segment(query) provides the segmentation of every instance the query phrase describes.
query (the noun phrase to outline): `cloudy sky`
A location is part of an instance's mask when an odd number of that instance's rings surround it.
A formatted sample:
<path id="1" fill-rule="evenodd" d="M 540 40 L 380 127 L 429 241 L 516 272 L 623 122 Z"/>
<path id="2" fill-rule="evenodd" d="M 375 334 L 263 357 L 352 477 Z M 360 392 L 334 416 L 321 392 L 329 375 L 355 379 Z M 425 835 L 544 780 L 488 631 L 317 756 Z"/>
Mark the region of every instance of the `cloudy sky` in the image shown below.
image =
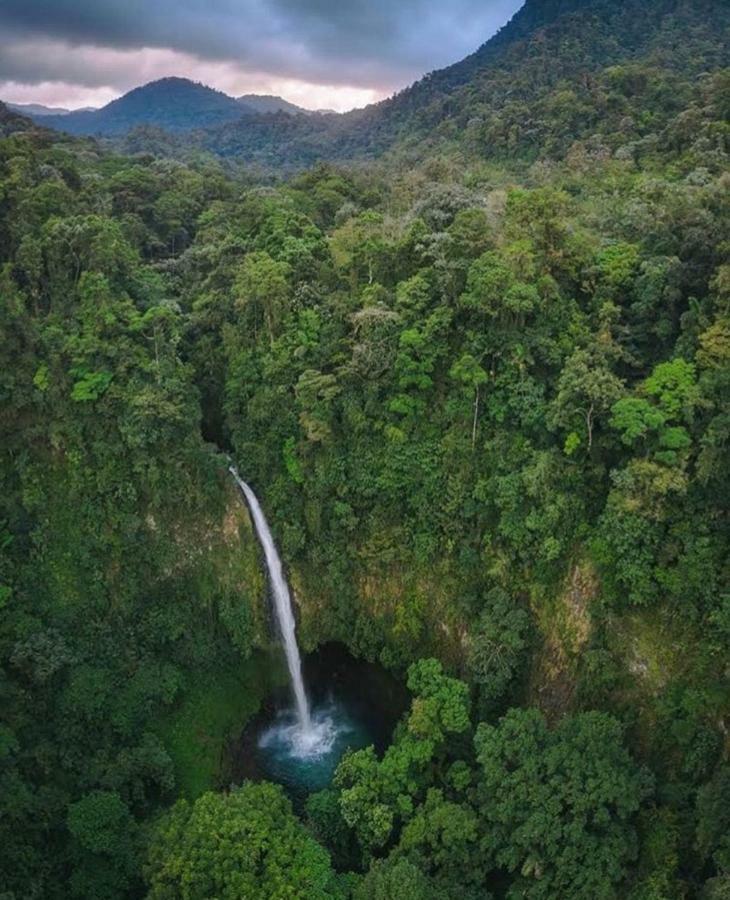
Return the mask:
<path id="1" fill-rule="evenodd" d="M 381 99 L 427 72 L 460 59 L 483 43 L 522 5 L 522 0 L 265 0 L 0 0 L 0 99 L 18 103 L 33 102 L 70 107 L 103 105 L 136 85 L 168 75 L 181 75 L 198 80 L 231 94 L 274 93 L 309 108 L 327 107 L 344 110 Z"/>

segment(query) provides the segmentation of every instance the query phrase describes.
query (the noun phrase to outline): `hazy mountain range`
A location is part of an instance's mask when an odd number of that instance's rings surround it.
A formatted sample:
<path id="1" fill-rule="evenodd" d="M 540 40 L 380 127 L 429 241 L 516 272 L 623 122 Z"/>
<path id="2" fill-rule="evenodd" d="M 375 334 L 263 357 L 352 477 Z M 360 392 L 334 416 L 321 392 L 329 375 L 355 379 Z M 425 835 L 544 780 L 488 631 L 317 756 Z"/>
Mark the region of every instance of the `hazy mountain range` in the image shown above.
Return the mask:
<path id="1" fill-rule="evenodd" d="M 604 135 L 609 143 L 639 141 L 646 127 L 641 123 L 652 110 L 665 119 L 678 112 L 688 100 L 690 87 L 704 73 L 730 65 L 730 3 L 720 0 L 596 0 L 528 0 L 511 21 L 470 56 L 442 70 L 431 73 L 387 100 L 344 114 L 311 113 L 279 97 L 248 94 L 237 98 L 184 78 L 169 77 L 138 87 L 100 109 L 68 112 L 35 107 L 21 110 L 45 126 L 75 134 L 107 136 L 126 141 L 124 151 L 183 156 L 193 147 L 269 167 L 310 165 L 320 159 L 341 160 L 376 157 L 398 146 L 419 157 L 437 148 L 459 145 L 479 154 L 543 154 L 566 150 L 568 138 Z M 649 88 L 655 78 L 675 83 L 672 104 L 660 103 Z"/>
<path id="2" fill-rule="evenodd" d="M 85 107 L 73 110 L 62 107 L 51 107 L 36 103 L 22 104 L 11 103 L 9 102 L 5 105 L 10 109 L 30 117 L 59 116 L 79 112 L 87 112 L 94 111 L 96 107 Z"/>
<path id="3" fill-rule="evenodd" d="M 138 87 L 101 108 L 86 108 L 74 110 L 37 104 L 7 104 L 8 108 L 41 121 L 44 125 L 76 134 L 119 135 L 141 125 L 152 125 L 171 131 L 181 131 L 234 121 L 244 116 L 284 113 L 292 115 L 316 115 L 278 96 L 247 94 L 236 98 L 186 78 L 168 77 Z"/>

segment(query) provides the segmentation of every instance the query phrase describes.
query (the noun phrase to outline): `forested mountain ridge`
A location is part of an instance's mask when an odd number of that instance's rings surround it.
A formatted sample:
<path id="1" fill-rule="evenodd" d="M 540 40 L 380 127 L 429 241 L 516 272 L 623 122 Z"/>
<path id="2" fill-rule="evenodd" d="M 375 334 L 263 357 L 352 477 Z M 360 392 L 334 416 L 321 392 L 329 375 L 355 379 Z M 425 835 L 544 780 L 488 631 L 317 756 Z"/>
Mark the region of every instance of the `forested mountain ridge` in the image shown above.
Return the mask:
<path id="1" fill-rule="evenodd" d="M 579 0 L 567 3 L 529 0 L 506 27 L 471 56 L 450 67 L 431 74 L 387 101 L 340 116 L 306 121 L 284 118 L 272 120 L 254 119 L 215 128 L 198 136 L 199 145 L 219 154 L 271 165 L 311 164 L 319 159 L 376 158 L 391 149 L 420 157 L 454 146 L 458 152 L 481 158 L 552 156 L 565 152 L 576 139 L 601 136 L 610 152 L 669 126 L 673 116 L 702 103 L 703 76 L 729 64 L 730 10 L 723 0 L 700 0 L 696 4 L 677 0 L 618 0 Z"/>
<path id="2" fill-rule="evenodd" d="M 298 106 L 276 95 L 246 94 L 236 98 L 239 103 L 243 105 L 246 110 L 262 113 L 267 113 L 284 112 L 296 115 L 309 115 L 316 114 L 311 111 Z"/>
<path id="3" fill-rule="evenodd" d="M 135 88 L 116 100 L 99 109 L 57 110 L 36 105 L 8 104 L 8 108 L 39 121 L 39 124 L 77 135 L 119 135 L 143 126 L 152 126 L 174 132 L 205 128 L 246 116 L 271 114 L 281 112 L 293 115 L 311 115 L 313 114 L 277 96 L 250 94 L 235 98 L 185 78 L 167 77 Z"/>
<path id="4" fill-rule="evenodd" d="M 206 128 L 239 118 L 256 110 L 221 92 L 185 78 L 167 77 L 136 88 L 98 110 L 67 112 L 60 115 L 42 115 L 41 124 L 73 134 L 106 135 L 122 134 L 141 125 L 152 125 L 172 131 L 185 131 L 194 128 Z"/>
<path id="5" fill-rule="evenodd" d="M 42 128 L 38 126 L 29 118 L 0 102 L 0 135 L 7 136 L 15 132 L 22 131 L 34 131 L 40 133 Z"/>
<path id="6" fill-rule="evenodd" d="M 23 104 L 7 103 L 8 107 L 21 114 L 29 116 L 41 117 L 47 115 L 64 115 L 73 111 L 63 107 L 49 107 L 42 104 L 33 103 L 29 104 Z M 82 110 L 72 110 L 87 112 L 96 108 L 88 107 Z"/>
<path id="7" fill-rule="evenodd" d="M 138 88 L 100 110 L 42 117 L 42 124 L 78 134 L 124 135 L 144 125 L 171 131 L 165 151 L 186 153 L 191 144 L 223 156 L 270 166 L 304 166 L 322 159 L 347 160 L 378 157 L 389 151 L 421 157 L 450 147 L 477 158 L 563 154 L 576 139 L 602 137 L 609 152 L 640 141 L 646 134 L 659 132 L 656 116 L 668 128 L 673 116 L 701 103 L 703 75 L 729 64 L 730 12 L 724 0 L 650 0 L 569 0 L 529 0 L 501 31 L 464 60 L 428 75 L 388 100 L 347 114 L 299 115 L 303 111 L 276 98 L 235 99 L 182 78 L 167 78 Z M 129 146 L 145 149 L 144 133 L 131 135 Z M 665 97 L 654 94 L 655 85 L 662 84 Z M 176 131 L 197 132 L 176 139 Z"/>
<path id="8" fill-rule="evenodd" d="M 0 887 L 10 900 L 250 897 L 352 900 L 525 900 L 726 900 L 730 887 L 728 542 L 730 398 L 730 80 L 721 43 L 725 4 L 535 3 L 442 90 L 426 79 L 372 138 L 368 153 L 394 147 L 376 166 L 320 166 L 272 182 L 200 155 L 179 159 L 116 155 L 96 142 L 50 132 L 0 106 Z M 364 749 L 344 758 L 329 789 L 312 794 L 296 815 L 279 787 L 264 783 L 231 789 L 225 749 L 275 680 L 258 549 L 218 448 L 225 448 L 260 496 L 292 580 L 305 648 L 333 640 L 405 677 L 414 700 L 383 756 Z M 292 117 L 276 114 L 268 127 L 291 128 Z"/>

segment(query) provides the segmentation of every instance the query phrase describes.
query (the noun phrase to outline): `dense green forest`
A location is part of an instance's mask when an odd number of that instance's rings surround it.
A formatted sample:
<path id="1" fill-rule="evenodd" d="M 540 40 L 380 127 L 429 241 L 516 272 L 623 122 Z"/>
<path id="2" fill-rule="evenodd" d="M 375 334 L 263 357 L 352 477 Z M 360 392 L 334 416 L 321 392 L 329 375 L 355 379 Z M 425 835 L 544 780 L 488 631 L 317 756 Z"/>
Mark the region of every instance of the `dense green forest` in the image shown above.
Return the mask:
<path id="1" fill-rule="evenodd" d="M 730 896 L 730 606 L 728 551 L 730 396 L 730 80 L 726 2 L 531 2 L 511 25 L 470 59 L 365 112 L 332 119 L 337 136 L 321 137 L 329 117 L 262 116 L 270 135 L 249 153 L 258 131 L 226 125 L 195 142 L 146 129 L 114 148 L 47 130 L 0 108 L 0 899 L 62 898 L 435 900 L 499 898 L 725 900 Z M 245 509 L 226 475 L 226 452 L 256 488 L 288 566 L 306 649 L 334 640 L 406 680 L 412 701 L 384 755 L 367 748 L 344 756 L 331 785 L 296 809 L 278 784 L 229 781 L 224 750 L 281 676 L 258 547 Z"/>

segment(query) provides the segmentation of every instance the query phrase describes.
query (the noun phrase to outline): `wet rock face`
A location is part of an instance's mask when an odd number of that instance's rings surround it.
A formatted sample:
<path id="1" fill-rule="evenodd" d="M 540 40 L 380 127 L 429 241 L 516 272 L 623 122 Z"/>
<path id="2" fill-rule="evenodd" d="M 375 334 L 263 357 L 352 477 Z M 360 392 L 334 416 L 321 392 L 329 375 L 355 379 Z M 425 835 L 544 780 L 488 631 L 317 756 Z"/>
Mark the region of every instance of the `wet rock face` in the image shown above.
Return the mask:
<path id="1" fill-rule="evenodd" d="M 581 654 L 587 645 L 592 631 L 592 625 L 589 610 L 600 589 L 598 578 L 592 563 L 585 561 L 573 566 L 566 579 L 563 590 L 554 602 L 542 604 L 534 610 L 539 629 L 542 635 L 542 644 L 533 661 L 533 668 L 530 680 L 530 693 L 536 704 L 550 720 L 558 719 L 572 708 L 577 682 L 577 669 Z"/>

